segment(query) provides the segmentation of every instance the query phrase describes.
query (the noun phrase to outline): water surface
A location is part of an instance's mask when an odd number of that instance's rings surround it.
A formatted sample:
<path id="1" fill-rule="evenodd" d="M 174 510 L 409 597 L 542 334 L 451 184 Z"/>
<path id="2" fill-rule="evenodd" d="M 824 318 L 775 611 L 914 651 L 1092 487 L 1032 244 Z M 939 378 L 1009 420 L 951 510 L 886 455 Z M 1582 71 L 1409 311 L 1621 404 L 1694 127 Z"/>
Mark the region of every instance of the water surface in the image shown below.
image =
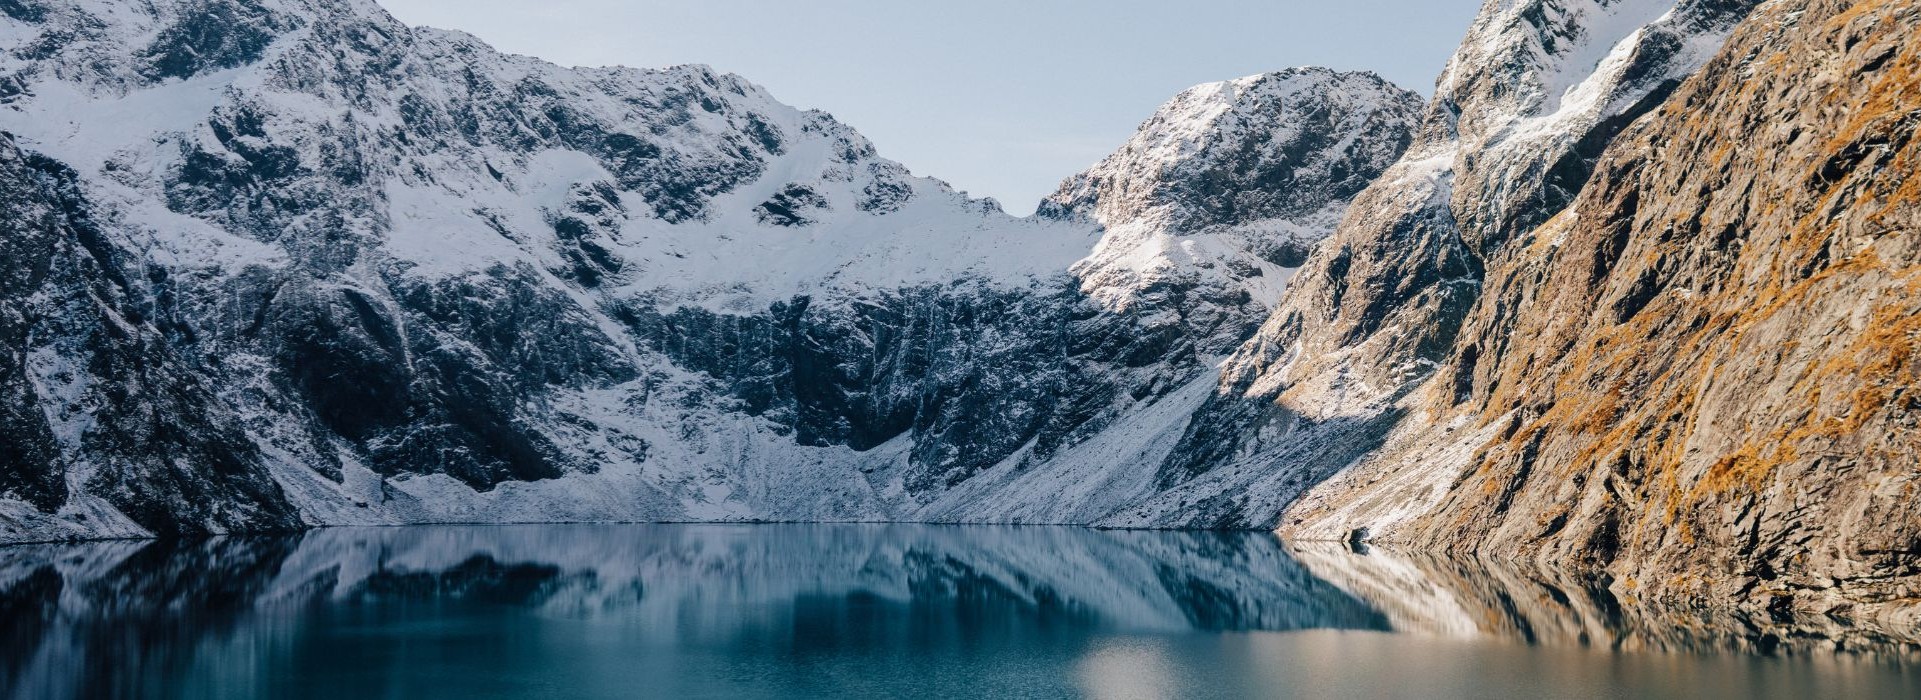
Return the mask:
<path id="1" fill-rule="evenodd" d="M 634 525 L 336 529 L 289 536 L 0 548 L 0 687 L 10 697 L 368 698 L 1221 697 L 1921 697 L 1913 648 L 1841 631 L 1817 640 L 1745 621 L 1656 621 L 1625 611 L 1595 586 L 1510 581 L 1505 574 L 1335 548 L 1288 548 L 1268 534 L 1124 532 L 1079 529 L 876 525 Z"/>

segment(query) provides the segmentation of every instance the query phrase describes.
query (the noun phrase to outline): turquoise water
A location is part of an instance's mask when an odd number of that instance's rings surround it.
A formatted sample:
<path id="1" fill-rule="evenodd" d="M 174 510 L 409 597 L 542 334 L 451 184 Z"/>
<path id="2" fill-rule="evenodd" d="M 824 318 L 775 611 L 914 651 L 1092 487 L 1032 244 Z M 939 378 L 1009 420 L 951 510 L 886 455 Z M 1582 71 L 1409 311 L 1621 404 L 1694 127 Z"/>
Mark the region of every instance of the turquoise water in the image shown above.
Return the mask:
<path id="1" fill-rule="evenodd" d="M 1488 573 L 1336 548 L 1291 549 L 1265 533 L 1102 532 L 1086 529 L 865 525 L 636 525 L 340 529 L 285 536 L 0 548 L 0 685 L 9 697 L 374 698 L 683 698 L 1636 697 L 1921 697 L 1913 650 L 1898 645 L 1837 655 L 1747 624 L 1715 629 L 1636 618 L 1595 590 L 1577 591 Z"/>

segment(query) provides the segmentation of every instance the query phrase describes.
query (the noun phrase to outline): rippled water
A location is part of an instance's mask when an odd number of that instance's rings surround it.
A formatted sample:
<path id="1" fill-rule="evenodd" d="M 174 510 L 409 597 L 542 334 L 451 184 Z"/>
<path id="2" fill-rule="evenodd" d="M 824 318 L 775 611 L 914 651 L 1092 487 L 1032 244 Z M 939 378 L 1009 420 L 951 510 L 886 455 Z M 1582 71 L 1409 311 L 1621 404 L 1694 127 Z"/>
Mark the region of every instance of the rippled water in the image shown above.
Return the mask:
<path id="1" fill-rule="evenodd" d="M 279 537 L 0 548 L 0 685 L 10 697 L 382 698 L 587 697 L 1038 697 L 1921 697 L 1914 648 L 1865 632 L 1738 619 L 1664 620 L 1626 610 L 1597 586 L 1537 581 L 1498 571 L 1334 548 L 1288 548 L 1267 534 L 1124 532 L 1055 528 L 822 525 L 638 525 L 342 529 Z"/>

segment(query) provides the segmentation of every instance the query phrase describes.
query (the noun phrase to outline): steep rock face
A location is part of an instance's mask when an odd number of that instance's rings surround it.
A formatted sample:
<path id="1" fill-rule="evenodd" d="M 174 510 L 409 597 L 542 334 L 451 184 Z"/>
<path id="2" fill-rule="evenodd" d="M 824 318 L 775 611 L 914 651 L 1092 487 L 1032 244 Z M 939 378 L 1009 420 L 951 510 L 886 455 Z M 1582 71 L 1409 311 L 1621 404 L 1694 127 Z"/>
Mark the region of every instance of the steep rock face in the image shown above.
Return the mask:
<path id="1" fill-rule="evenodd" d="M 891 445 L 905 451 L 897 486 L 918 501 L 947 490 L 1006 461 L 1010 467 L 1038 464 L 1106 427 L 1114 417 L 1155 401 L 1206 371 L 1190 340 L 1152 336 L 1137 316 L 1102 312 L 1060 279 L 1036 289 L 1016 292 L 985 289 L 977 282 L 871 291 L 853 301 L 804 297 L 777 303 L 765 314 L 737 315 L 683 307 L 666 312 L 646 307 L 630 308 L 623 316 L 641 342 L 660 349 L 679 366 L 716 378 L 749 414 L 764 417 L 802 446 L 844 446 L 864 452 Z"/>
<path id="2" fill-rule="evenodd" d="M 1793 606 L 1845 618 L 1912 617 L 1921 564 L 1921 526 L 1914 503 L 1921 439 L 1914 396 L 1921 328 L 1921 195 L 1914 187 L 1921 92 L 1921 15 L 1910 2 L 1796 0 L 1772 3 L 1756 13 L 1709 66 L 1610 148 L 1590 186 L 1567 211 L 1509 247 L 1490 265 L 1489 290 L 1468 318 L 1463 340 L 1423 398 L 1430 413 L 1463 425 L 1462 436 L 1425 430 L 1294 509 L 1304 534 L 1373 526 L 1385 539 L 1607 568 L 1620 591 L 1689 604 L 1741 602 L 1777 610 Z M 1440 489 L 1380 489 L 1422 472 L 1440 472 Z M 1439 464 L 1424 455 L 1452 441 L 1473 452 L 1470 460 Z"/>
<path id="3" fill-rule="evenodd" d="M 1403 401 L 1450 356 L 1468 311 L 1481 296 L 1487 261 L 1511 239 L 1558 212 L 1589 177 L 1594 157 L 1626 124 L 1661 103 L 1677 84 L 1704 63 L 1755 2 L 1751 0 L 1535 0 L 1487 3 L 1438 85 L 1414 143 L 1402 160 L 1357 198 L 1336 233 L 1315 252 L 1259 332 L 1224 365 L 1221 390 L 1199 412 L 1158 476 L 1168 493 L 1108 522 L 1122 525 L 1168 523 L 1273 528 L 1281 510 L 1309 487 L 1348 467 L 1383 444 L 1396 424 L 1431 420 Z"/>
<path id="4" fill-rule="evenodd" d="M 1213 376 L 1210 365 L 1268 310 L 1241 288 L 1078 276 L 1076 264 L 1117 232 L 1081 215 L 1022 221 L 879 157 L 864 138 L 824 113 L 793 110 L 744 80 L 700 67 L 571 69 L 495 52 L 467 35 L 402 26 L 368 1 L 184 0 L 135 9 L 93 0 L 38 0 L 0 18 L 0 127 L 64 173 L 71 214 L 120 268 L 62 278 L 55 292 L 79 299 L 107 279 L 153 330 L 147 367 L 181 386 L 173 404 L 128 399 L 154 436 L 192 435 L 220 446 L 166 451 L 172 470 L 209 480 L 193 489 L 144 489 L 167 470 L 131 464 L 112 482 L 70 466 L 76 449 L 32 416 L 99 415 L 82 401 L 51 407 L 35 384 L 8 383 L 5 410 L 20 416 L 19 469 L 1 539 L 256 529 L 294 524 L 684 519 L 1089 521 L 1153 491 L 1152 473 Z M 1286 116 L 1265 135 L 1249 120 L 1196 121 L 1193 144 L 1235 144 L 1245 158 L 1210 149 L 1172 154 L 1214 164 L 1151 171 L 1166 191 L 1206 192 L 1181 180 L 1223 175 L 1293 189 L 1235 206 L 1265 218 L 1337 209 L 1405 144 L 1408 97 L 1370 76 L 1304 71 L 1290 90 L 1250 90 L 1210 102 L 1226 112 Z M 1149 250 L 1131 262 L 1187 280 L 1212 267 L 1273 272 L 1251 228 L 1236 249 L 1199 257 Z M 62 326 L 75 336 L 115 325 L 77 307 L 9 323 L 6 338 Z M 1179 226 L 1244 225 L 1209 204 Z M 1181 322 L 1185 293 L 1231 300 Z M 22 212 L 23 242 L 65 235 Z M 1341 173 L 1335 187 L 1309 192 L 1307 173 Z M 1301 241 L 1323 236 L 1310 216 L 1285 233 Z M 26 304 L 33 285 L 9 283 L 7 302 Z M 119 375 L 45 371 L 103 385 Z M 1140 295 L 1164 301 L 1128 307 L 1103 300 Z M 62 505 L 103 499 L 97 514 Z M 56 266 L 80 260 L 56 248 Z"/>
<path id="5" fill-rule="evenodd" d="M 219 403 L 202 378 L 186 369 L 152 313 L 150 288 L 165 283 L 168 270 L 146 266 L 109 242 L 79 191 L 78 174 L 58 163 L 21 152 L 10 136 L 0 138 L 0 220 L 6 223 L 0 246 L 0 428 L 0 495 L 0 523 L 49 535 L 141 533 L 141 525 L 156 533 L 193 533 L 211 530 L 281 530 L 301 525 L 266 468 L 257 446 L 234 426 L 232 413 Z"/>

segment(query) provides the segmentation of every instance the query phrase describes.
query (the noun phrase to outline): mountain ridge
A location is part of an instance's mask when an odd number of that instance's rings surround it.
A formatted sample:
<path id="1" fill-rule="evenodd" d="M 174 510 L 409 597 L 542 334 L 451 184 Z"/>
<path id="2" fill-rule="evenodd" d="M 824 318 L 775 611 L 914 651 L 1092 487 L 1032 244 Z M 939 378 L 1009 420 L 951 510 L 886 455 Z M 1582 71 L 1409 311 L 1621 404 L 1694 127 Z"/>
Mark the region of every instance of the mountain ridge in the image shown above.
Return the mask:
<path id="1" fill-rule="evenodd" d="M 143 14 L 100 2 L 35 0 L 35 18 L 8 17 L 5 128 L 77 173 L 76 212 L 101 223 L 102 239 L 138 268 L 116 273 L 180 368 L 230 409 L 208 413 L 245 433 L 228 451 L 236 469 L 279 489 L 259 498 L 292 506 L 264 522 L 174 518 L 163 504 L 114 526 L 119 533 L 450 521 L 1091 518 L 1113 506 L 1111 494 L 1063 508 L 1044 491 L 1017 493 L 985 485 L 1004 476 L 1080 472 L 1080 447 L 1137 452 L 1183 416 L 1166 400 L 1198 396 L 1212 381 L 1208 363 L 1251 330 L 1267 309 L 1240 282 L 1281 269 L 1240 248 L 1202 259 L 1135 256 L 1168 277 L 1092 282 L 1072 270 L 1108 234 L 1085 222 L 1016 218 L 879 157 L 867 140 L 822 112 L 788 108 L 744 80 L 701 68 L 568 70 L 532 58 L 503 56 L 464 34 L 404 27 L 368 2 L 332 4 L 282 0 L 182 0 Z M 84 418 L 69 418 L 57 449 L 34 471 L 66 475 L 68 493 L 126 505 L 149 469 L 128 466 L 113 484 L 88 476 L 90 464 L 123 462 L 88 442 Z M 83 417 L 100 401 L 98 384 L 41 392 L 72 373 L 44 360 L 25 363 L 21 412 Z M 1366 76 L 1317 73 L 1324 82 L 1367 92 L 1341 106 L 1357 116 L 1412 113 L 1415 99 Z M 27 508 L 9 538 L 101 530 L 97 515 Z M 1360 138 L 1381 144 L 1352 168 L 1385 168 L 1403 141 L 1398 117 Z M 1146 302 L 1119 309 L 1092 291 L 1130 284 Z M 1137 413 L 1159 422 L 1144 435 L 1109 435 L 1111 425 L 1143 427 Z M 23 356 L 67 338 L 19 338 Z M 1139 480 L 1102 463 L 1107 482 Z M 1204 267 L 1226 264 L 1242 272 L 1220 279 Z"/>

